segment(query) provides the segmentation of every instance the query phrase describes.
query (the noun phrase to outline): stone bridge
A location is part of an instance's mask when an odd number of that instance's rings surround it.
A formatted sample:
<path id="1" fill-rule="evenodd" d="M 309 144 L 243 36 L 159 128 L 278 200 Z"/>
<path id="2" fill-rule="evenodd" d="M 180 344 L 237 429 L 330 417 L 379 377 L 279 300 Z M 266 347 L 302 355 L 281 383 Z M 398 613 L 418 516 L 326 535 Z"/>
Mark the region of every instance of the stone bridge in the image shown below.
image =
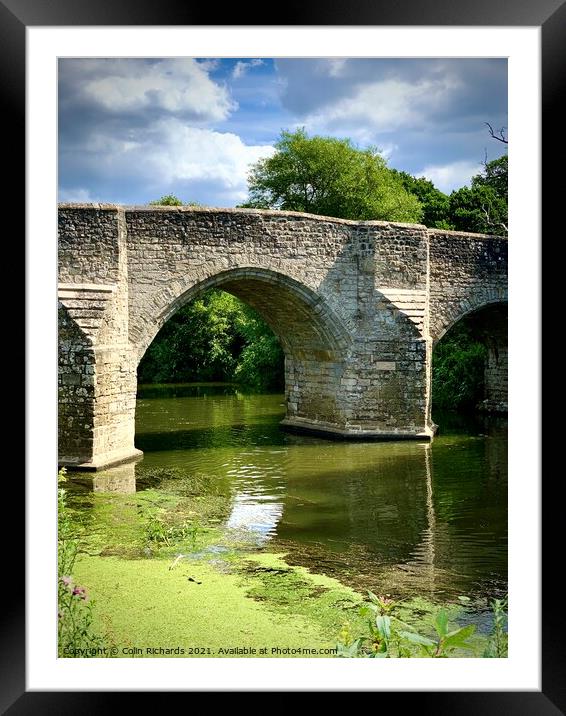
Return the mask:
<path id="1" fill-rule="evenodd" d="M 179 308 L 209 287 L 220 287 L 256 308 L 278 337 L 285 353 L 286 414 L 283 427 L 349 439 L 431 439 L 435 430 L 431 418 L 431 358 L 434 344 L 458 321 L 469 314 L 482 329 L 488 346 L 485 408 L 506 409 L 507 341 L 506 337 L 507 241 L 499 237 L 428 229 L 424 226 L 373 221 L 352 221 L 291 212 L 256 210 L 61 204 L 59 208 L 59 464 L 95 470 L 140 455 L 134 446 L 137 365 L 160 328 Z"/>

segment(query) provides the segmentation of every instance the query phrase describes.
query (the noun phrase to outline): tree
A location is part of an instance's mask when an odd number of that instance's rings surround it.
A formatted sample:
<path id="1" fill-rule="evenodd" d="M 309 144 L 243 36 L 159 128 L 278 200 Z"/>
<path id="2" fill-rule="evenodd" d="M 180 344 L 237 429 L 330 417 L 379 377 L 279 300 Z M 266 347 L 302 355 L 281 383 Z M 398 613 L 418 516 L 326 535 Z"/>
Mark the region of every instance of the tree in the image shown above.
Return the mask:
<path id="1" fill-rule="evenodd" d="M 464 320 L 454 326 L 438 344 L 433 352 L 432 363 L 432 389 L 433 409 L 472 411 L 477 407 L 483 396 L 484 378 L 484 369 L 486 350 L 485 346 L 478 340 L 468 321 Z"/>
<path id="2" fill-rule="evenodd" d="M 284 356 L 278 341 L 270 329 L 253 309 L 232 295 L 218 289 L 209 289 L 183 307 L 164 324 L 139 364 L 138 377 L 140 383 L 199 381 L 233 381 L 265 389 L 280 389 L 283 384 L 283 370 Z"/>
<path id="3" fill-rule="evenodd" d="M 482 173 L 473 177 L 470 188 L 464 187 L 450 194 L 450 223 L 458 230 L 500 235 L 507 235 L 508 192 L 507 188 L 508 180 L 508 159 L 506 155 L 485 163 Z"/>
<path id="4" fill-rule="evenodd" d="M 405 189 L 416 197 L 421 202 L 423 213 L 421 222 L 430 228 L 450 229 L 454 228 L 449 219 L 450 203 L 449 196 L 445 194 L 435 187 L 432 181 L 428 180 L 424 177 L 417 178 L 405 172 L 392 169 L 400 178 Z"/>
<path id="5" fill-rule="evenodd" d="M 399 174 L 388 168 L 384 159 L 374 147 L 362 150 L 355 147 L 350 140 L 318 136 L 309 137 L 303 128 L 293 132 L 283 131 L 275 146 L 276 152 L 270 157 L 259 160 L 251 169 L 248 180 L 249 200 L 244 206 L 260 208 L 272 208 L 305 212 L 350 219 L 419 222 L 422 217 L 422 210 L 419 200 L 405 189 Z"/>
<path id="6" fill-rule="evenodd" d="M 183 201 L 174 195 L 170 194 L 169 195 L 165 195 L 160 198 L 161 199 L 150 201 L 148 205 L 173 206 L 181 206 L 185 203 Z"/>
<path id="7" fill-rule="evenodd" d="M 149 205 L 162 206 L 191 206 L 202 207 L 201 203 L 195 202 L 189 202 L 185 203 L 175 195 L 170 194 L 162 196 L 160 199 L 154 200 L 149 202 Z"/>
<path id="8" fill-rule="evenodd" d="M 502 127 L 497 133 L 489 122 L 485 122 L 489 130 L 490 136 L 494 139 L 503 143 L 508 144 L 508 140 L 506 136 L 506 127 Z"/>

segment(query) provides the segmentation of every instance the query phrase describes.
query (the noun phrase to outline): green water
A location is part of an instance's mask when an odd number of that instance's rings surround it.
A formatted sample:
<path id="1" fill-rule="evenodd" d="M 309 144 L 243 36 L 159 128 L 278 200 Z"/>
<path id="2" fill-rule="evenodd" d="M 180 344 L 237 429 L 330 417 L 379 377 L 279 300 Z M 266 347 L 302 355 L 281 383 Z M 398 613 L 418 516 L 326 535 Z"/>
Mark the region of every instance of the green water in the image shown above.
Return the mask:
<path id="1" fill-rule="evenodd" d="M 444 416 L 434 416 L 442 429 L 432 444 L 416 442 L 356 443 L 338 442 L 284 433 L 278 426 L 284 414 L 283 395 L 246 394 L 235 386 L 219 385 L 142 386 L 139 391 L 136 418 L 136 446 L 145 452 L 143 461 L 92 475 L 69 475 L 74 486 L 99 491 L 135 492 L 148 486 L 144 477 L 156 468 L 173 468 L 186 472 L 214 476 L 214 484 L 230 495 L 230 510 L 221 527 L 225 534 L 233 532 L 254 550 L 286 553 L 286 561 L 337 578 L 349 586 L 398 597 L 419 595 L 439 601 L 465 594 L 478 604 L 507 592 L 507 435 L 505 421 L 487 420 L 457 424 Z"/>

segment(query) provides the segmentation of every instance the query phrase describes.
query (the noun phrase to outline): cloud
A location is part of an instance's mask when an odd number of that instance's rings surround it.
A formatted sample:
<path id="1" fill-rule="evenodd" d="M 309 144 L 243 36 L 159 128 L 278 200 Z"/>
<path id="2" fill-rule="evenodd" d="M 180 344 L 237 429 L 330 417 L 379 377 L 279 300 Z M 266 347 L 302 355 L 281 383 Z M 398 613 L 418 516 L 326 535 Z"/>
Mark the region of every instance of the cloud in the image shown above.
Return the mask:
<path id="1" fill-rule="evenodd" d="M 63 108 L 69 103 L 76 105 L 81 103 L 92 109 L 115 115 L 129 115 L 135 113 L 171 114 L 189 117 L 202 122 L 224 121 L 237 107 L 227 88 L 213 81 L 209 73 L 216 67 L 212 62 L 203 63 L 191 58 L 157 60 L 131 59 L 61 60 L 60 67 L 61 93 Z"/>
<path id="2" fill-rule="evenodd" d="M 379 144 L 381 134 L 412 131 L 420 134 L 423 141 L 427 133 L 452 131 L 462 133 L 477 131 L 483 121 L 505 122 L 507 103 L 507 62 L 502 59 L 425 59 L 351 58 L 310 60 L 283 58 L 276 61 L 282 106 L 296 116 L 297 124 L 306 126 L 307 130 L 352 137 L 361 142 Z M 402 145 L 400 138 L 394 141 Z"/>
<path id="3" fill-rule="evenodd" d="M 91 135 L 77 166 L 73 168 L 74 152 L 62 160 L 69 174 L 85 175 L 90 185 L 95 186 L 97 195 L 113 202 L 117 186 L 121 196 L 131 202 L 130 196 L 142 196 L 146 198 L 133 198 L 134 204 L 172 192 L 185 200 L 200 201 L 207 204 L 230 205 L 243 201 L 247 196 L 247 175 L 251 164 L 274 153 L 274 148 L 270 144 L 246 145 L 237 134 L 188 125 L 175 118 L 158 120 L 148 129 L 137 133 L 135 141 L 123 141 L 101 131 Z M 88 192 L 81 190 L 61 190 L 60 201 L 93 201 Z"/>
<path id="4" fill-rule="evenodd" d="M 244 76 L 251 68 L 260 66 L 264 64 L 263 60 L 258 58 L 254 58 L 248 61 L 240 61 L 236 62 L 232 72 L 232 76 L 234 79 L 238 79 Z"/>
<path id="5" fill-rule="evenodd" d="M 59 110 L 59 170 L 61 181 L 61 201 L 106 201 L 123 200 L 137 202 L 166 193 L 191 192 L 187 198 L 209 203 L 213 201 L 233 202 L 242 201 L 247 195 L 247 174 L 250 164 L 273 152 L 271 144 L 254 141 L 245 142 L 235 132 L 219 131 L 211 127 L 225 122 L 237 107 L 227 88 L 210 75 L 220 69 L 218 61 L 183 59 L 142 60 L 65 60 L 60 63 Z M 245 67 L 257 66 L 262 60 L 250 60 Z"/>
<path id="6" fill-rule="evenodd" d="M 275 151 L 271 145 L 246 145 L 237 134 L 187 126 L 173 118 L 159 123 L 155 130 L 156 135 L 155 140 L 148 146 L 139 147 L 138 158 L 142 166 L 147 168 L 149 176 L 160 179 L 166 183 L 198 179 L 205 181 L 213 180 L 230 189 L 245 189 L 247 174 L 250 164 L 261 158 L 269 156 Z"/>
<path id="7" fill-rule="evenodd" d="M 423 176 L 430 180 L 439 189 L 445 193 L 449 194 L 453 190 L 470 185 L 470 181 L 472 177 L 479 174 L 481 170 L 481 166 L 480 162 L 472 162 L 463 160 L 441 165 L 429 165 L 414 175 L 419 177 Z"/>
<path id="8" fill-rule="evenodd" d="M 349 95 L 306 117 L 305 125 L 316 131 L 344 131 L 347 127 L 347 133 L 361 141 L 372 142 L 378 135 L 395 132 L 401 129 L 425 124 L 428 110 L 432 105 L 437 111 L 446 104 L 447 95 L 453 88 L 452 82 L 446 78 L 435 80 L 428 80 L 412 83 L 391 79 L 361 85 Z"/>
<path id="9" fill-rule="evenodd" d="M 328 73 L 330 77 L 340 77 L 345 71 L 347 63 L 347 59 L 343 58 L 337 58 L 328 60 Z"/>
<path id="10" fill-rule="evenodd" d="M 206 59 L 78 59 L 64 58 L 59 61 L 59 174 L 62 200 L 141 203 L 169 192 L 210 205 L 229 206 L 246 198 L 246 175 L 250 163 L 270 154 L 281 130 L 305 126 L 308 132 L 350 138 L 360 146 L 375 145 L 389 160 L 389 165 L 418 175 L 427 174 L 445 191 L 462 185 L 481 170 L 479 163 L 487 150 L 491 158 L 500 151 L 499 143 L 490 140 L 484 122 L 497 126 L 507 125 L 506 102 L 506 61 L 494 59 L 280 58 L 275 60 L 254 58 Z"/>

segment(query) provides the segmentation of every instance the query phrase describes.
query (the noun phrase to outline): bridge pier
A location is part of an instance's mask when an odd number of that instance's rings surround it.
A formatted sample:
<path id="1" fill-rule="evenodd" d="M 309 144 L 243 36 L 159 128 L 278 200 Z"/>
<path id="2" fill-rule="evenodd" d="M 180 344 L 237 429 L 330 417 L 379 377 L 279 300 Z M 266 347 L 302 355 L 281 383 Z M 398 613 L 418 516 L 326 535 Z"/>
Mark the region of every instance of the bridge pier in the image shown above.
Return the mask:
<path id="1" fill-rule="evenodd" d="M 143 454 L 134 446 L 136 390 L 136 372 L 133 354 L 128 345 L 94 346 L 76 331 L 65 330 L 70 322 L 66 311 L 60 308 L 59 317 L 60 334 L 59 363 L 59 465 L 82 470 L 96 470 L 140 458 Z"/>
<path id="2" fill-rule="evenodd" d="M 484 321 L 480 333 L 487 350 L 484 374 L 484 389 L 485 397 L 479 407 L 482 411 L 490 413 L 506 413 L 508 408 L 508 319 L 506 307 L 498 306 L 488 311 L 488 317 Z"/>
<path id="3" fill-rule="evenodd" d="M 293 363 L 286 368 L 287 415 L 280 425 L 289 431 L 316 434 L 338 439 L 392 440 L 401 439 L 429 440 L 433 435 L 433 427 L 430 417 L 427 382 L 430 369 L 430 353 L 425 340 L 412 337 L 404 341 L 399 338 L 385 347 L 365 336 L 368 342 L 360 341 L 354 345 L 343 363 L 322 363 L 312 366 Z"/>
<path id="4" fill-rule="evenodd" d="M 95 470 L 141 457 L 134 444 L 137 364 L 162 325 L 182 306 L 210 287 L 223 288 L 255 308 L 277 334 L 285 354 L 286 412 L 282 428 L 340 439 L 387 440 L 431 440 L 435 430 L 430 417 L 432 344 L 465 313 L 506 298 L 506 241 L 500 238 L 428 230 L 425 226 L 374 222 L 359 222 L 287 212 L 146 207 L 123 208 L 112 205 L 61 205 L 59 209 L 59 464 L 75 468 Z M 502 323 L 489 350 L 486 372 L 487 400 L 502 407 L 501 388 L 506 371 L 506 342 Z"/>

